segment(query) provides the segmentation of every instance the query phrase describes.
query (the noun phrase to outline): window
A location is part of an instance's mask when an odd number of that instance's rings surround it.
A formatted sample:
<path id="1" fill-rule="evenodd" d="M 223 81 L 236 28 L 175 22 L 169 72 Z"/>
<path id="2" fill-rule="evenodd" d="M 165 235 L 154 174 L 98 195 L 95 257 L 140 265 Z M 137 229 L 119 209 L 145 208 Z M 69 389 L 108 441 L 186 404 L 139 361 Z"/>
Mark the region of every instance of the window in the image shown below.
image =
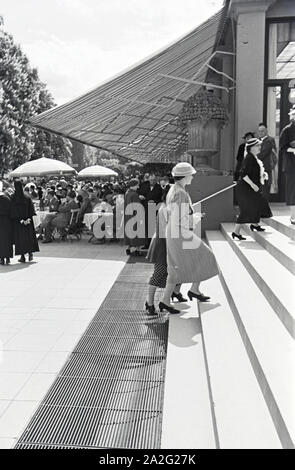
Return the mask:
<path id="1" fill-rule="evenodd" d="M 268 42 L 269 46 L 268 55 L 268 79 L 288 79 L 295 78 L 295 20 L 291 21 L 275 23 L 270 23 L 269 28 L 269 33 Z"/>

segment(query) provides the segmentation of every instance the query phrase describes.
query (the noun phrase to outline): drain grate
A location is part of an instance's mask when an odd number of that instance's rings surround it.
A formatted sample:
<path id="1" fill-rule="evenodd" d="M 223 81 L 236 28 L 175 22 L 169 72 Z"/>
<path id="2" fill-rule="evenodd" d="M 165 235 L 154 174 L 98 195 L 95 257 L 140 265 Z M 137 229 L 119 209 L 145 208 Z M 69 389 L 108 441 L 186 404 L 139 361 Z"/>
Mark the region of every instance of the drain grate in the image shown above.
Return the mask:
<path id="1" fill-rule="evenodd" d="M 138 358 L 134 357 L 130 357 L 127 364 L 125 358 L 126 357 L 102 355 L 93 355 L 89 354 L 85 356 L 79 354 L 75 354 L 62 370 L 60 376 L 67 377 L 115 379 L 119 380 L 150 381 L 164 380 L 165 366 L 165 362 L 162 358 L 150 357 L 144 357 Z"/>
<path id="2" fill-rule="evenodd" d="M 108 322 L 104 323 L 98 322 L 92 322 L 85 332 L 85 336 L 123 338 L 130 339 L 134 338 L 145 339 L 162 339 L 164 342 L 167 334 L 167 324 L 157 324 L 145 322 L 137 323 L 135 324 L 130 322 L 126 323 L 122 317 L 122 321 L 120 323 L 116 322 Z"/>
<path id="3" fill-rule="evenodd" d="M 93 320 L 94 322 L 125 323 L 133 324 L 138 323 L 152 324 L 157 323 L 161 323 L 166 322 L 168 317 L 165 313 L 159 315 L 151 316 L 147 315 L 146 310 L 142 310 L 136 309 L 137 310 L 109 309 L 104 310 L 102 304 L 101 308 L 94 317 Z"/>
<path id="4" fill-rule="evenodd" d="M 159 411 L 117 410 L 96 408 L 58 407 L 46 406 L 42 405 L 33 419 L 31 424 L 21 437 L 18 444 L 25 444 L 65 446 L 123 448 L 158 448 L 160 444 L 161 413 Z"/>
<path id="5" fill-rule="evenodd" d="M 108 337 L 101 337 L 83 336 L 72 353 L 96 354 L 119 355 L 129 357 L 133 356 L 138 357 L 157 356 L 164 357 L 166 352 L 165 350 L 165 346 L 161 340 L 157 339 L 142 339 L 138 338 L 135 342 L 132 338 L 126 341 L 122 338 L 113 339 L 113 341 Z"/>
<path id="6" fill-rule="evenodd" d="M 161 401 L 162 383 L 153 381 L 119 381 L 115 379 L 74 378 L 64 377 L 59 377 L 44 400 L 42 404 L 50 406 L 70 407 L 97 408 L 119 410 L 123 409 L 128 410 L 161 411 Z"/>
<path id="7" fill-rule="evenodd" d="M 56 449 L 129 448 L 151 449 L 160 447 L 168 330 L 168 318 L 166 314 L 155 316 L 148 316 L 142 308 L 147 294 L 147 282 L 154 267 L 143 263 L 125 265 L 117 280 L 83 335 L 16 445 L 16 449 Z"/>

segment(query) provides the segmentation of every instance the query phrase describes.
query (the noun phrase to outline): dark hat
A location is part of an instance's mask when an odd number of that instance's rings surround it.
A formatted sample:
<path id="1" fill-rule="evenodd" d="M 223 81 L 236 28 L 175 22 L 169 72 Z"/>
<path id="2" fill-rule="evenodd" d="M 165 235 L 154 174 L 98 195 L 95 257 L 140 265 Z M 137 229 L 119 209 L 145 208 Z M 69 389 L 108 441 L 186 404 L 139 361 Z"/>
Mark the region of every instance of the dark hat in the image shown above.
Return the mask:
<path id="1" fill-rule="evenodd" d="M 250 131 L 248 132 L 246 132 L 243 137 L 243 139 L 246 139 L 247 136 L 251 135 L 252 138 L 254 138 L 254 133 Z"/>
<path id="2" fill-rule="evenodd" d="M 139 180 L 136 178 L 132 178 L 127 184 L 128 188 L 137 186 L 138 184 L 139 186 Z"/>

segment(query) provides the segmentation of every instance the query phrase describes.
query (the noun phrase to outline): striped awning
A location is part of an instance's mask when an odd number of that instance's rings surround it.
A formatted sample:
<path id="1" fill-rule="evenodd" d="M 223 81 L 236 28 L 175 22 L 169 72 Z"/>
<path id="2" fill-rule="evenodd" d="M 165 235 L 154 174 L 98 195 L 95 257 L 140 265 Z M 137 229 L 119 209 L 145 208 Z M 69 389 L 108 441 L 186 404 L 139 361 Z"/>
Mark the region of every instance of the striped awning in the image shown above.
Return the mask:
<path id="1" fill-rule="evenodd" d="M 29 121 L 32 125 L 101 149 L 105 149 L 115 154 L 140 162 L 169 162 L 173 157 L 175 150 L 185 146 L 187 133 L 178 120 L 178 116 L 184 104 L 189 97 L 196 93 L 205 81 L 207 73 L 207 65 L 213 52 L 217 34 L 223 15 L 223 9 L 191 32 L 176 42 L 147 59 L 76 99 L 34 117 Z"/>

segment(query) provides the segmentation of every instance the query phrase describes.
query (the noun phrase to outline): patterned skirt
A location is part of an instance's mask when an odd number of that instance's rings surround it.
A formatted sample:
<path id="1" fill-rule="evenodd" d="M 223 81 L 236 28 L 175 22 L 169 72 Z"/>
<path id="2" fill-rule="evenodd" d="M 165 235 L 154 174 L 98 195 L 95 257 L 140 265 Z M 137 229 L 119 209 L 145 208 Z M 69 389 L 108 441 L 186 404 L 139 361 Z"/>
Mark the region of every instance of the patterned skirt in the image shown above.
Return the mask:
<path id="1" fill-rule="evenodd" d="M 167 266 L 163 264 L 155 263 L 154 267 L 154 271 L 150 279 L 149 284 L 149 285 L 160 288 L 165 288 L 168 274 L 167 273 Z"/>

